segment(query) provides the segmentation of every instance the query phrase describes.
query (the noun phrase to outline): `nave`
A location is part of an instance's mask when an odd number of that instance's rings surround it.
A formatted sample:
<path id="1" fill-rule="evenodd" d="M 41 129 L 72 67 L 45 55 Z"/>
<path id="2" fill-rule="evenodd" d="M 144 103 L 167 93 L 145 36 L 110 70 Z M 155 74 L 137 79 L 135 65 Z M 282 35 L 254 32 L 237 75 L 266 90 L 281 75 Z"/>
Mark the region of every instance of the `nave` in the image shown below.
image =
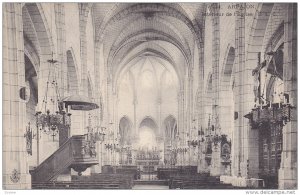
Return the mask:
<path id="1" fill-rule="evenodd" d="M 297 3 L 291 3 L 37 3 L 3 3 L 3 95 L 2 99 L 3 107 L 3 189 L 135 189 L 140 188 L 201 189 L 296 189 L 298 165 L 297 154 Z"/>

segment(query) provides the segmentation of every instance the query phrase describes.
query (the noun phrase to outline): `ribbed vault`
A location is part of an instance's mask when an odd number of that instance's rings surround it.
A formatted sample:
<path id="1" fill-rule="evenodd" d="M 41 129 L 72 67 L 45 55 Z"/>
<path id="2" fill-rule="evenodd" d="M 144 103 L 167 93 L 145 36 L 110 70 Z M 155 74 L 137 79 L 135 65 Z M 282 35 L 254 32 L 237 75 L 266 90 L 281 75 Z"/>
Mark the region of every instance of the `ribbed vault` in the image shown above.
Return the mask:
<path id="1" fill-rule="evenodd" d="M 117 85 L 117 81 L 121 74 L 127 70 L 126 66 L 131 66 L 145 56 L 151 59 L 165 61 L 172 65 L 180 81 L 182 82 L 185 74 L 192 70 L 193 66 L 194 52 L 198 52 L 201 56 L 201 48 L 203 47 L 202 38 L 202 32 L 203 18 L 197 13 L 206 8 L 206 4 L 199 4 L 199 6 L 192 4 L 168 3 L 170 4 L 158 3 L 108 3 L 104 4 L 93 4 L 93 20 L 95 24 L 95 34 L 96 48 L 104 47 L 101 55 L 105 66 L 107 66 L 113 81 L 115 88 Z M 98 48 L 96 55 L 98 59 L 100 55 L 100 50 Z"/>

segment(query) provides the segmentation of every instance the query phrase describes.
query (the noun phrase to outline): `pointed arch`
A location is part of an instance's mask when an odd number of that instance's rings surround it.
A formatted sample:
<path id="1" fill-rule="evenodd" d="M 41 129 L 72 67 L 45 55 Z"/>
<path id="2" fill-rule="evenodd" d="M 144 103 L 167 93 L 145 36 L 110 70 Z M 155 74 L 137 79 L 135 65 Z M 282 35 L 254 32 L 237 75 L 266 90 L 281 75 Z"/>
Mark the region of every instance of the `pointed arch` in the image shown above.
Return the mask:
<path id="1" fill-rule="evenodd" d="M 145 116 L 141 121 L 139 124 L 139 128 L 145 127 L 145 126 L 150 128 L 154 130 L 156 134 L 157 137 L 158 133 L 158 127 L 157 123 L 156 123 L 154 118 L 150 116 Z"/>
<path id="2" fill-rule="evenodd" d="M 79 81 L 77 74 L 78 75 L 77 65 L 74 53 L 73 48 L 71 48 L 66 52 L 67 60 L 67 89 L 70 94 L 73 95 L 77 94 L 79 91 L 79 85 L 78 81 Z"/>
<path id="3" fill-rule="evenodd" d="M 133 126 L 131 121 L 128 116 L 127 117 L 126 115 L 122 117 L 119 122 L 119 130 L 120 140 L 120 144 L 121 146 L 126 145 L 130 145 L 131 143 L 131 141 L 130 136 L 132 132 L 132 128 Z"/>
<path id="4" fill-rule="evenodd" d="M 170 115 L 166 117 L 163 123 L 164 131 L 163 130 L 164 136 L 164 138 L 168 140 L 171 139 L 175 139 L 177 134 L 178 134 L 177 124 L 177 120 L 176 119 L 173 115 Z"/>
<path id="5" fill-rule="evenodd" d="M 233 47 L 229 44 L 226 51 L 226 56 L 224 60 L 224 64 L 222 69 L 221 82 L 221 90 L 229 90 L 230 86 L 230 81 L 232 80 L 232 76 L 234 64 L 235 56 L 235 51 L 234 47 Z"/>
<path id="6" fill-rule="evenodd" d="M 47 20 L 42 6 L 41 3 L 25 3 L 23 10 L 26 9 L 30 17 L 28 19 L 32 24 L 34 28 L 34 31 L 28 32 L 37 37 L 37 39 L 39 43 L 39 47 L 41 54 L 41 55 L 45 55 L 50 59 L 51 55 L 52 57 L 52 52 L 55 53 L 54 46 L 52 38 L 50 31 L 49 25 Z M 43 59 L 46 60 L 48 59 Z"/>

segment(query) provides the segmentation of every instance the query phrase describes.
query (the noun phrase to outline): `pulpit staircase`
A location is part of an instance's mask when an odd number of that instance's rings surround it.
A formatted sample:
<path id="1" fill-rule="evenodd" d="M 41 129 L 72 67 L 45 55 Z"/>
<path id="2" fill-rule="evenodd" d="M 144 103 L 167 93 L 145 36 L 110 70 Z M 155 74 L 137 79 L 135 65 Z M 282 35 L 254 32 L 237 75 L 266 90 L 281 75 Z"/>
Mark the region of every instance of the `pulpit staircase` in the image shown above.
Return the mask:
<path id="1" fill-rule="evenodd" d="M 58 176 L 66 171 L 71 168 L 78 172 L 79 175 L 89 167 L 98 164 L 98 161 L 96 157 L 95 146 L 93 142 L 89 141 L 85 135 L 76 135 L 67 139 L 64 144 L 63 144 L 50 156 L 39 165 L 31 172 L 32 180 L 32 187 L 41 183 L 50 183 L 56 180 Z"/>

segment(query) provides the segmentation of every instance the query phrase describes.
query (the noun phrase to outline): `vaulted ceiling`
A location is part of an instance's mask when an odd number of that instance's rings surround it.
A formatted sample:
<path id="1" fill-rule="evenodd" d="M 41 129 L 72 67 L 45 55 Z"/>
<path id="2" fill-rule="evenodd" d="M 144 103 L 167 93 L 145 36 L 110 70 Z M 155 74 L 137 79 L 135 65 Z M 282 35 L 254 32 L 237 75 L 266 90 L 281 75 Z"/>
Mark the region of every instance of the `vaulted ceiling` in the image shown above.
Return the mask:
<path id="1" fill-rule="evenodd" d="M 110 67 L 113 77 L 118 77 L 124 68 L 139 59 L 148 57 L 160 58 L 164 61 L 168 61 L 174 68 L 180 80 L 183 78 L 185 73 L 193 66 L 193 56 L 195 51 L 197 52 L 200 50 L 194 48 L 200 48 L 202 43 L 202 34 L 203 18 L 201 14 L 206 7 L 205 3 L 95 3 L 92 7 L 92 12 L 95 29 L 95 41 L 98 46 L 103 44 L 104 60 L 105 64 Z"/>

